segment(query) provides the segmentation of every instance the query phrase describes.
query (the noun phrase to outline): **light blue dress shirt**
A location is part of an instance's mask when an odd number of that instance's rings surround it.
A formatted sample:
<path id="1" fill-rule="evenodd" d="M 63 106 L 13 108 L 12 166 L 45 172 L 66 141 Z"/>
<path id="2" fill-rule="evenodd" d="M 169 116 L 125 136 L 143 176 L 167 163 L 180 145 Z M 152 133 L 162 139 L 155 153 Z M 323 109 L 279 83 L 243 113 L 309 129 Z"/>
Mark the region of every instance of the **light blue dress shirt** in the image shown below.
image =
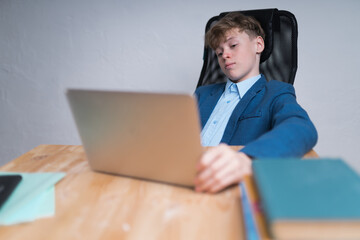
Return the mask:
<path id="1" fill-rule="evenodd" d="M 220 98 L 207 122 L 203 129 L 201 133 L 202 145 L 205 146 L 215 146 L 219 144 L 223 136 L 226 127 L 232 113 L 236 106 L 240 101 L 241 99 L 246 93 L 261 76 L 262 75 L 257 75 L 257 76 L 247 79 L 238 83 L 234 83 L 228 80 L 224 92 Z"/>

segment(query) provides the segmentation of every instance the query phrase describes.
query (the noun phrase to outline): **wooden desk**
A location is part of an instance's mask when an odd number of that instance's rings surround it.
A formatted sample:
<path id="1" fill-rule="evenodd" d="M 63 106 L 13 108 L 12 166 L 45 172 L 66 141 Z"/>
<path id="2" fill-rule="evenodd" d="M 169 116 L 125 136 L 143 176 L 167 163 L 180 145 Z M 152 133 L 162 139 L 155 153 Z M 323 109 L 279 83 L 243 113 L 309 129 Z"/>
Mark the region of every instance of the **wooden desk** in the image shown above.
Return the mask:
<path id="1" fill-rule="evenodd" d="M 0 171 L 43 172 L 66 172 L 67 176 L 56 185 L 56 213 L 54 217 L 41 219 L 28 223 L 4 227 L 0 227 L 0 239 L 88 239 L 144 239 L 148 240 L 157 239 L 187 239 L 243 239 L 242 215 L 239 191 L 237 187 L 233 187 L 219 194 L 213 195 L 196 193 L 191 189 L 93 172 L 89 168 L 82 146 L 46 145 L 41 145 L 0 168 Z"/>
<path id="2" fill-rule="evenodd" d="M 191 189 L 93 172 L 88 166 L 82 146 L 60 145 L 41 145 L 0 168 L 0 171 L 39 172 L 66 172 L 67 176 L 56 185 L 56 213 L 54 217 L 37 220 L 33 222 L 4 227 L 0 227 L 0 239 L 107 239 L 169 239 L 173 240 L 180 239 L 208 239 L 245 239 L 239 190 L 236 186 L 214 195 L 196 193 Z M 317 157 L 316 153 L 312 151 L 305 157 Z"/>

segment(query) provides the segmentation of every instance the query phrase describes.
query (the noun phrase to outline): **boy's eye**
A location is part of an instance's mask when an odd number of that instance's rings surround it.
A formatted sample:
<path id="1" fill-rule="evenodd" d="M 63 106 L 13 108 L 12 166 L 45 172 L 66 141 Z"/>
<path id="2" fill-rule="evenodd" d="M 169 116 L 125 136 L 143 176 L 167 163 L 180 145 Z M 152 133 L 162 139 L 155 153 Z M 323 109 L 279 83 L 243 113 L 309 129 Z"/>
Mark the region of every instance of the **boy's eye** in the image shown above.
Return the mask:
<path id="1" fill-rule="evenodd" d="M 221 57 L 223 53 L 221 52 L 219 52 L 215 54 L 219 57 Z"/>
<path id="2" fill-rule="evenodd" d="M 232 48 L 236 47 L 238 45 L 236 44 L 232 44 L 231 47 Z"/>

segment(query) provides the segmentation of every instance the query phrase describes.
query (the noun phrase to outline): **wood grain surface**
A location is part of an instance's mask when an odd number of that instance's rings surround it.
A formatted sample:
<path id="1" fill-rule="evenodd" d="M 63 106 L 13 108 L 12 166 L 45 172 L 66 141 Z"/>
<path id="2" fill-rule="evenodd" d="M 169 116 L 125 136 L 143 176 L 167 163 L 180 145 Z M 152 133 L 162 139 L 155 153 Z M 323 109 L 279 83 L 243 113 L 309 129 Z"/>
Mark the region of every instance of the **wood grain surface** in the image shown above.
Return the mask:
<path id="1" fill-rule="evenodd" d="M 165 184 L 94 172 L 90 170 L 82 146 L 64 145 L 41 145 L 1 167 L 0 171 L 25 172 L 67 172 L 66 177 L 56 184 L 56 212 L 54 217 L 40 219 L 29 223 L 0 227 L 0 239 L 149 239 L 240 239 L 244 239 L 239 188 L 235 186 L 215 195 L 195 193 L 192 189 Z"/>

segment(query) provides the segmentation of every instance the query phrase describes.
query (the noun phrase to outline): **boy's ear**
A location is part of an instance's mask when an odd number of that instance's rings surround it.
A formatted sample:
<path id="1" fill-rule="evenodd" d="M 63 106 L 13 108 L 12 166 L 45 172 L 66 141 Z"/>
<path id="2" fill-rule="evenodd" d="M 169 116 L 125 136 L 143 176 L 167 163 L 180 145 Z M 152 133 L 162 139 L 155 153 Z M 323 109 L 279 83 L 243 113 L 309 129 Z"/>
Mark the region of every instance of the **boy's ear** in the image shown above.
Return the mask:
<path id="1" fill-rule="evenodd" d="M 256 52 L 257 54 L 261 54 L 263 51 L 265 47 L 264 41 L 262 37 L 261 36 L 257 36 L 256 39 Z"/>

